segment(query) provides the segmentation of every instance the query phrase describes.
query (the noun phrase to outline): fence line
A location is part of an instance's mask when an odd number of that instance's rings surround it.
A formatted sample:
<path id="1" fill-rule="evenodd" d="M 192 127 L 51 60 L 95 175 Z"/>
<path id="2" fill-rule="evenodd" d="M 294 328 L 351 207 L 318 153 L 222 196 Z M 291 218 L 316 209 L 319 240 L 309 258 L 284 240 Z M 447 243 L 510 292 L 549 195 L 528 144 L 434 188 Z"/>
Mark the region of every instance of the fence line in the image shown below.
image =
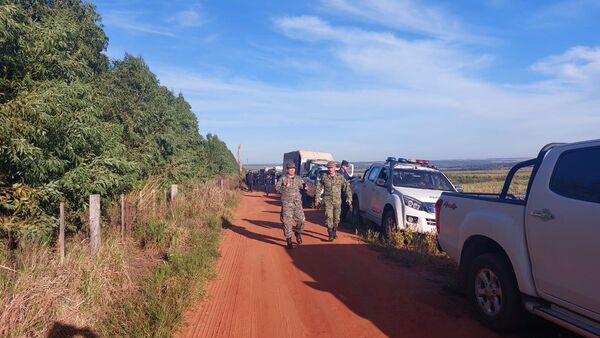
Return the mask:
<path id="1" fill-rule="evenodd" d="M 148 213 L 147 207 L 151 206 L 152 210 L 150 211 L 153 218 L 156 218 L 157 212 L 157 190 L 158 186 L 151 186 L 150 189 L 141 189 L 138 194 L 138 201 L 130 201 L 134 211 L 133 214 L 127 211 L 132 209 L 127 207 L 128 199 L 125 194 L 120 194 L 119 199 L 118 212 L 109 215 L 112 224 L 120 224 L 120 236 L 123 241 L 129 224 L 139 222 L 140 215 Z M 102 244 L 101 214 L 101 198 L 99 194 L 93 194 L 89 196 L 89 216 L 88 220 L 89 230 L 90 249 L 92 254 L 97 254 L 100 249 Z M 59 208 L 59 231 L 57 245 L 59 259 L 61 266 L 65 262 L 65 207 L 64 202 L 61 202 Z M 165 207 L 165 211 L 172 208 L 174 202 L 179 193 L 179 186 L 176 184 L 171 184 L 164 192 L 164 203 L 159 204 Z M 212 184 L 221 189 L 229 188 L 229 183 L 226 187 L 225 180 L 221 178 L 217 181 L 215 180 Z M 192 189 L 192 193 L 196 192 L 199 187 L 195 186 Z M 118 217 L 119 223 L 116 222 Z"/>

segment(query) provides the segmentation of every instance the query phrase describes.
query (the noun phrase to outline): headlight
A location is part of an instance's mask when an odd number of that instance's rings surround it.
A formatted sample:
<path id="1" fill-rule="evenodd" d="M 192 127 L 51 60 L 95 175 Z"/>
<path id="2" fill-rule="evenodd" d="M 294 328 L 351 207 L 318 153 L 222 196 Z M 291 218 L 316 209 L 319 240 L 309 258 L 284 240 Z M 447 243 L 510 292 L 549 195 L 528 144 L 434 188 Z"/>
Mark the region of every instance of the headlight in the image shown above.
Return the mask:
<path id="1" fill-rule="evenodd" d="M 403 196 L 403 200 L 405 205 L 411 208 L 418 210 L 423 210 L 422 207 L 422 203 L 419 201 L 413 198 L 407 196 Z"/>

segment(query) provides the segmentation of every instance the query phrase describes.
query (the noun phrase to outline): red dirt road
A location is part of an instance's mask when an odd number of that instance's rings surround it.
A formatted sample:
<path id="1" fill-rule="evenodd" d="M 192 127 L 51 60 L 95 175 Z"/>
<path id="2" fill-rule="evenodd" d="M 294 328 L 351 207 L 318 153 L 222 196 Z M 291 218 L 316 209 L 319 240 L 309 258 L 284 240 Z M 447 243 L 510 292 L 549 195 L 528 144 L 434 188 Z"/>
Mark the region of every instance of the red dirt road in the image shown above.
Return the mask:
<path id="1" fill-rule="evenodd" d="M 434 275 L 421 269 L 400 267 L 382 258 L 350 233 L 338 233 L 338 239 L 332 243 L 326 241 L 326 233 L 320 212 L 306 209 L 307 219 L 304 236 L 304 244 L 291 250 L 286 249 L 279 217 L 279 199 L 263 197 L 263 193 L 244 193 L 232 225 L 226 230 L 221 245 L 222 256 L 217 263 L 218 278 L 208 284 L 208 298 L 187 314 L 186 324 L 179 334 L 183 337 L 453 337 L 498 337 L 470 317 L 461 298 L 443 293 Z"/>

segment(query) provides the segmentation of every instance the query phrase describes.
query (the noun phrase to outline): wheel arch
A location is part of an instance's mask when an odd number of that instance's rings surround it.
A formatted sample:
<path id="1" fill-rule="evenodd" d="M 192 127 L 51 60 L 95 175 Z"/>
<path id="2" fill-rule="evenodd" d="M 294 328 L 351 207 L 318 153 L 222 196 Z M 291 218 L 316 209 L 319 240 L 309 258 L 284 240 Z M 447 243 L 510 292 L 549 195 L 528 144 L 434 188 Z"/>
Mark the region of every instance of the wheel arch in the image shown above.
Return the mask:
<path id="1" fill-rule="evenodd" d="M 383 225 L 384 223 L 384 219 L 386 215 L 389 211 L 393 212 L 394 214 L 395 219 L 397 220 L 397 216 L 395 208 L 389 203 L 386 203 L 386 205 L 384 207 L 382 215 L 380 222 L 382 222 L 379 224 Z M 398 226 L 398 224 L 395 225 Z M 397 221 L 396 222 L 397 224 Z"/>
<path id="2" fill-rule="evenodd" d="M 468 238 L 465 242 L 462 249 L 460 257 L 458 276 L 458 281 L 462 287 L 465 287 L 467 282 L 467 277 L 471 264 L 475 258 L 483 254 L 494 253 L 502 255 L 510 265 L 510 269 L 515 277 L 515 272 L 513 264 L 511 261 L 509 256 L 499 243 L 488 237 L 480 235 L 475 235 Z"/>

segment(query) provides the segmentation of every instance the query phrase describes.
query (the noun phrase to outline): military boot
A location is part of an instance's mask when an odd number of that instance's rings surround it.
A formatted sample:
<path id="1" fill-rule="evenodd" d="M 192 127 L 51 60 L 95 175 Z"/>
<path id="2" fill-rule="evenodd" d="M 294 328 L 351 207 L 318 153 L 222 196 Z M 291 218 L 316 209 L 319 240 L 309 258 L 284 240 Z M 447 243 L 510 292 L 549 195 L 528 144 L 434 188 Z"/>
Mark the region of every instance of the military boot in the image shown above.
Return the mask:
<path id="1" fill-rule="evenodd" d="M 337 227 L 333 228 L 332 233 L 333 231 L 333 238 L 336 239 L 337 239 Z"/>
<path id="2" fill-rule="evenodd" d="M 302 238 L 300 233 L 296 233 L 296 239 L 297 245 L 303 244 L 302 243 Z"/>
<path id="3" fill-rule="evenodd" d="M 328 229 L 328 239 L 329 241 L 333 241 L 334 237 L 334 234 L 332 229 Z"/>
<path id="4" fill-rule="evenodd" d="M 293 249 L 292 240 L 291 238 L 286 238 L 287 245 L 287 249 Z"/>

